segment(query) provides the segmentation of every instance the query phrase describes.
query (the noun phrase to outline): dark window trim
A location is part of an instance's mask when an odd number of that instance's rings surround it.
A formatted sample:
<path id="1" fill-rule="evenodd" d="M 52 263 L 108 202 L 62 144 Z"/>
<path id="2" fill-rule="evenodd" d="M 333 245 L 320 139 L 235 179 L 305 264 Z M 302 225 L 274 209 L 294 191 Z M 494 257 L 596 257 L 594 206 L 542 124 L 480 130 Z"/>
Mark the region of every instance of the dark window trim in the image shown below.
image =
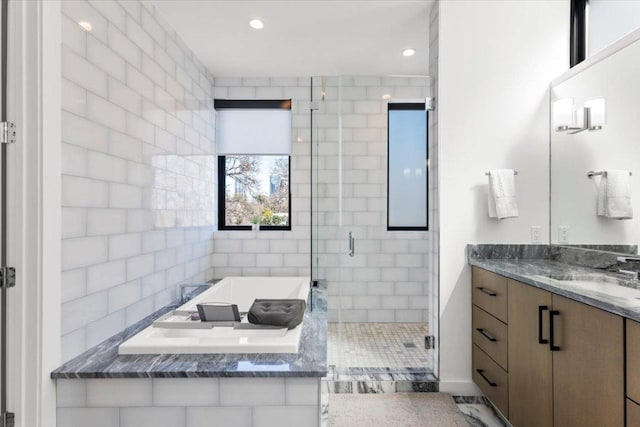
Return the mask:
<path id="1" fill-rule="evenodd" d="M 588 33 L 588 15 L 588 6 L 589 0 L 571 0 L 570 19 L 570 67 L 573 67 L 586 59 L 588 40 L 587 41 Z"/>
<path id="2" fill-rule="evenodd" d="M 218 230 L 224 231 L 233 230 L 252 230 L 252 225 L 227 225 L 225 222 L 226 196 L 226 155 L 222 155 L 218 157 Z M 291 156 L 288 156 L 288 173 L 289 177 L 288 181 L 289 189 L 288 196 L 289 200 L 288 207 L 288 224 L 284 226 L 264 225 L 260 225 L 259 231 L 291 231 L 292 215 L 291 179 Z"/>
<path id="3" fill-rule="evenodd" d="M 235 100 L 223 99 L 214 99 L 214 110 L 229 109 L 280 109 L 291 110 L 291 99 L 271 100 L 260 100 L 256 99 L 242 100 L 233 99 Z"/>
<path id="4" fill-rule="evenodd" d="M 392 102 L 388 103 L 388 110 L 425 110 L 425 103 L 407 103 Z"/>
<path id="5" fill-rule="evenodd" d="M 389 193 L 390 189 L 389 182 L 389 163 L 390 155 L 389 120 L 389 111 L 396 110 L 413 110 L 424 111 L 426 120 L 426 140 L 425 138 L 427 160 L 429 157 L 429 148 L 428 144 L 429 132 L 429 117 L 425 103 L 397 103 L 389 102 L 388 104 L 387 119 L 387 231 L 429 231 L 429 170 L 426 171 L 425 176 L 427 196 L 426 199 L 426 227 L 392 226 L 389 225 Z"/>

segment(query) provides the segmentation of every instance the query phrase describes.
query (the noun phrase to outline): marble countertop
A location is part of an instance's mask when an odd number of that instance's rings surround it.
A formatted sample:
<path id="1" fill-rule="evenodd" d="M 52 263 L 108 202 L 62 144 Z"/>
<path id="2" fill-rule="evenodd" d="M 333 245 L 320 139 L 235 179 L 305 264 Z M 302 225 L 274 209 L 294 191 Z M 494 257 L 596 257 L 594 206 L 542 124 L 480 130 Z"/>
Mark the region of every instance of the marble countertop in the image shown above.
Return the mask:
<path id="1" fill-rule="evenodd" d="M 597 269 L 573 265 L 556 261 L 541 259 L 486 259 L 469 257 L 469 264 L 473 265 L 495 273 L 551 292 L 601 309 L 640 322 L 640 281 L 628 279 L 621 275 Z M 618 296 L 616 291 L 621 291 Z"/>
<path id="2" fill-rule="evenodd" d="M 296 354 L 169 354 L 147 355 L 118 355 L 118 345 L 148 326 L 157 318 L 177 307 L 178 305 L 166 307 L 66 363 L 51 373 L 51 379 L 96 378 L 156 378 L 209 377 L 325 377 L 327 372 L 326 351 L 326 332 L 327 328 L 326 305 L 326 284 L 312 288 L 310 303 L 305 314 L 300 344 L 300 351 Z"/>

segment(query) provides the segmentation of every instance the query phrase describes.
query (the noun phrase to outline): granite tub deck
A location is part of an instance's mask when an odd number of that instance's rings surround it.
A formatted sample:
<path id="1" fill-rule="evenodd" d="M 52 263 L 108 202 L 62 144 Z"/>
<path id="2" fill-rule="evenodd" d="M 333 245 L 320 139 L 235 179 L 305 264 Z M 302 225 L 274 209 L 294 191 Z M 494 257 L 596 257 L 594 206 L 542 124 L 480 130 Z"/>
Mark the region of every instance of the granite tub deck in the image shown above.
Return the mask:
<path id="1" fill-rule="evenodd" d="M 637 292 L 640 298 L 640 281 L 628 279 L 621 275 L 604 271 L 600 269 L 591 268 L 543 258 L 508 258 L 502 259 L 477 257 L 477 252 L 470 248 L 469 255 L 469 264 L 495 273 L 551 292 L 604 310 L 640 322 L 640 300 L 633 296 L 627 297 L 621 297 L 607 294 L 606 290 L 600 291 L 582 286 L 583 282 L 601 283 L 605 286 L 620 286 L 628 289 L 628 295 Z"/>
<path id="2" fill-rule="evenodd" d="M 326 287 L 321 286 L 312 289 L 305 317 L 298 354 L 175 354 L 153 355 L 118 355 L 119 344 L 146 327 L 155 319 L 179 305 L 167 307 L 56 369 L 50 376 L 56 380 L 57 394 L 57 427 L 84 427 L 100 425 L 100 427 L 198 427 L 212 424 L 239 427 L 260 427 L 290 425 L 298 427 L 319 427 L 321 423 L 321 377 L 326 376 Z"/>
<path id="3" fill-rule="evenodd" d="M 326 307 L 326 285 L 320 285 L 312 289 L 304 320 L 300 341 L 300 351 L 296 354 L 168 354 L 142 355 L 118 355 L 118 345 L 148 326 L 155 320 L 178 306 L 179 304 L 166 307 L 64 364 L 50 374 L 52 379 L 132 378 L 172 378 L 205 377 L 325 377 L 327 372 L 326 351 L 326 330 L 327 326 Z"/>

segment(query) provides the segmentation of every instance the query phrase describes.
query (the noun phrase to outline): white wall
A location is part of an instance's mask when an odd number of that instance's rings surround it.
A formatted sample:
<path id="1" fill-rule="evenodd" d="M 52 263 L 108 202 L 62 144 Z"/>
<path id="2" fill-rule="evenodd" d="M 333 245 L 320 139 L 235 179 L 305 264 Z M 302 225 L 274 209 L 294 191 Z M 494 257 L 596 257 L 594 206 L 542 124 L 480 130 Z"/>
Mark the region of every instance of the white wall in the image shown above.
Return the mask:
<path id="1" fill-rule="evenodd" d="M 640 0 L 589 0 L 589 4 L 588 55 L 590 56 L 600 51 L 622 37 L 636 29 L 640 28 Z"/>
<path id="2" fill-rule="evenodd" d="M 147 1 L 62 1 L 62 360 L 67 360 L 136 322 L 175 299 L 177 283 L 210 280 L 215 183 L 214 132 L 211 75 Z M 77 24 L 82 21 L 90 22 L 92 30 L 87 32 Z"/>
<path id="3" fill-rule="evenodd" d="M 549 153 L 548 94 L 550 81 L 568 67 L 569 7 L 567 1 L 441 1 L 440 6 L 439 41 L 439 125 L 440 263 L 440 366 L 441 390 L 471 390 L 471 314 L 470 269 L 466 263 L 465 245 L 469 243 L 530 243 L 530 225 L 541 226 L 545 237 L 548 229 L 548 157 Z M 488 218 L 486 198 L 487 177 L 483 173 L 494 168 L 512 168 L 518 171 L 517 186 L 520 217 L 516 219 L 498 220 Z"/>

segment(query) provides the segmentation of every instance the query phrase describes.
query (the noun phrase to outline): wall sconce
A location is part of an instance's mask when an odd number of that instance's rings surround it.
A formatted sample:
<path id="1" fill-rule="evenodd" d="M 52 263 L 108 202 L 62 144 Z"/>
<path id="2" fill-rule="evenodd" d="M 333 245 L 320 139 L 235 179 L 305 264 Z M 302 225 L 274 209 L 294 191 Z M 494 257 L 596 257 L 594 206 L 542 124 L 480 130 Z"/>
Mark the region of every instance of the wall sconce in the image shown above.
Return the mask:
<path id="1" fill-rule="evenodd" d="M 557 132 L 567 132 L 570 134 L 574 134 L 582 132 L 586 130 L 591 131 L 601 130 L 606 121 L 605 102 L 605 98 L 595 98 L 585 102 L 584 106 L 574 111 L 573 98 L 564 98 L 554 101 L 553 108 L 554 127 Z"/>
<path id="2" fill-rule="evenodd" d="M 585 102 L 584 107 L 589 109 L 590 113 L 589 131 L 601 130 L 604 124 L 606 124 L 606 104 L 604 98 L 595 98 Z"/>

